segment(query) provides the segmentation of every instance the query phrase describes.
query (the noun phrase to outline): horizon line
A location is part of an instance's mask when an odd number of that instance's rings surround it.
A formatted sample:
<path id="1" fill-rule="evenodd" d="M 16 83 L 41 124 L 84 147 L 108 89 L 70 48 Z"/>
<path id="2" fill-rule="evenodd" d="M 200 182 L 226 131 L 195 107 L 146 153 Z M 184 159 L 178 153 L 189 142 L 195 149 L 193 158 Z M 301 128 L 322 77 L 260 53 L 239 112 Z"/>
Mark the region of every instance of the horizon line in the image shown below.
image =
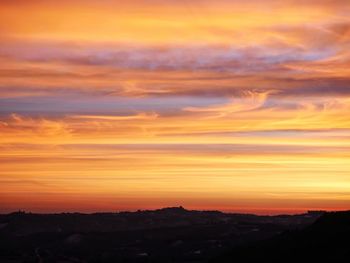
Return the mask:
<path id="1" fill-rule="evenodd" d="M 104 210 L 98 211 L 85 212 L 81 211 L 68 211 L 46 212 L 35 212 L 23 210 L 19 209 L 20 210 L 4 213 L 0 211 L 0 215 L 7 215 L 19 213 L 27 214 L 44 215 L 70 214 L 80 214 L 84 215 L 103 214 L 111 214 L 128 213 L 147 212 L 151 212 L 169 209 L 182 209 L 189 212 L 219 212 L 225 214 L 253 215 L 256 216 L 282 216 L 287 215 L 291 216 L 296 215 L 301 215 L 313 213 L 322 213 L 341 212 L 345 212 L 350 211 L 350 209 L 337 210 L 327 209 L 314 209 L 306 210 L 302 212 L 294 213 L 277 213 L 275 214 L 246 212 L 217 210 L 213 209 L 187 209 L 182 206 L 167 206 L 169 207 L 164 207 L 152 209 L 147 209 L 125 210 L 103 211 Z"/>

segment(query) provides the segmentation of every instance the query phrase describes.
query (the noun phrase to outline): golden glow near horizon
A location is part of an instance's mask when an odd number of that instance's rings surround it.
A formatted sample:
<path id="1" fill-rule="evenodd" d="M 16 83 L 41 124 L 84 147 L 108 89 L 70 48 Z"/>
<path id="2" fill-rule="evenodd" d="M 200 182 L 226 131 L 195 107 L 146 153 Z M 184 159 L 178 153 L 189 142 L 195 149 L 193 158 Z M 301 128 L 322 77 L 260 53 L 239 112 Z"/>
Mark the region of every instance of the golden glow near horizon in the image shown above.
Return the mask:
<path id="1" fill-rule="evenodd" d="M 228 211 L 263 213 L 291 213 L 314 209 L 348 209 L 350 205 L 350 53 L 350 2 L 346 0 L 246 0 L 193 1 L 151 0 L 114 1 L 110 0 L 35 1 L 14 0 L 0 2 L 0 213 L 21 209 L 37 212 L 72 211 L 107 211 L 143 209 L 179 205 L 194 209 L 216 209 Z"/>

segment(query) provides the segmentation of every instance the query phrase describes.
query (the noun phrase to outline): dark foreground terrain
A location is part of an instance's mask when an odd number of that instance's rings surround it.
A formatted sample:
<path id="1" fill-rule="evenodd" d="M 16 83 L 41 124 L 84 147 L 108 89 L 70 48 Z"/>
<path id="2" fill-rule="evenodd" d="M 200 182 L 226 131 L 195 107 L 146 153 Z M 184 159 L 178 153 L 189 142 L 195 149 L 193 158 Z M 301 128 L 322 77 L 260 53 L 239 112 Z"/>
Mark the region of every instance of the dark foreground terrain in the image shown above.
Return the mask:
<path id="1" fill-rule="evenodd" d="M 349 257 L 350 245 L 350 212 L 329 213 L 315 212 L 300 215 L 270 216 L 262 216 L 224 213 L 216 211 L 192 211 L 179 207 L 149 211 L 86 214 L 74 213 L 52 214 L 36 214 L 20 212 L 4 215 L 0 215 L 0 262 L 165 262 L 299 262 L 306 253 L 306 259 L 314 262 L 315 255 L 324 258 L 338 259 L 324 262 L 350 262 L 350 261 L 339 261 L 340 258 Z"/>
<path id="2" fill-rule="evenodd" d="M 292 262 L 316 262 L 343 263 L 350 262 L 350 211 L 344 212 L 324 213 L 315 223 L 303 229 L 296 231 L 287 231 L 272 238 L 263 241 L 237 246 L 231 250 L 211 260 L 211 262 L 270 262 L 274 263 L 281 262 L 287 263 Z"/>

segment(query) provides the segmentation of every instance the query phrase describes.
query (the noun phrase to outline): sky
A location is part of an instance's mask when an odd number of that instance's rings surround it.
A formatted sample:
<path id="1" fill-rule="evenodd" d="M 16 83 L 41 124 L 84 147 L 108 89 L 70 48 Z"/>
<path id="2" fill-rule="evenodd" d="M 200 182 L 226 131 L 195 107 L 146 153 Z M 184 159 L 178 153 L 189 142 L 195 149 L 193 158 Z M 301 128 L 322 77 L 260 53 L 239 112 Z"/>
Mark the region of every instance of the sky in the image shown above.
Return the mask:
<path id="1" fill-rule="evenodd" d="M 111 0 L 2 0 L 0 7 L 0 213 L 21 210 L 44 213 L 49 212 L 76 211 L 85 212 L 148 209 L 181 205 L 186 208 L 264 214 L 298 213 L 310 210 L 341 210 L 350 208 L 350 4 L 347 0 L 215 0 L 131 0 L 127 1 Z"/>

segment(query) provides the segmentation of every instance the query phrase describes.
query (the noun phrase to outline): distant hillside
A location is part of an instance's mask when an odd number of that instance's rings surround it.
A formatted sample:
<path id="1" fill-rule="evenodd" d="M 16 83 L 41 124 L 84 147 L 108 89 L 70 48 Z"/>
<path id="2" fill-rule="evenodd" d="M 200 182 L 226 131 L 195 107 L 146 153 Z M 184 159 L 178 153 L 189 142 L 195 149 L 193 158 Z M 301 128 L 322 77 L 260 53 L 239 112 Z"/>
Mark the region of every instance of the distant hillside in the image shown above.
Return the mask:
<path id="1" fill-rule="evenodd" d="M 287 231 L 274 237 L 264 241 L 260 241 L 253 244 L 241 246 L 235 248 L 219 257 L 214 258 L 213 262 L 327 262 L 331 263 L 350 262 L 350 211 L 344 212 L 328 212 L 324 214 L 314 223 L 304 229 L 299 230 Z"/>
<path id="2" fill-rule="evenodd" d="M 296 215 L 266 216 L 260 216 L 249 214 L 243 214 L 225 213 L 218 211 L 205 211 L 187 210 L 182 207 L 169 207 L 156 210 L 141 210 L 134 212 L 96 213 L 91 214 L 73 213 L 47 214 L 38 214 L 21 212 L 17 212 L 5 215 L 0 215 L 0 232 L 18 236 L 24 236 L 36 233 L 47 232 L 57 233 L 66 232 L 107 232 L 146 229 L 154 228 L 173 227 L 197 225 L 220 224 L 226 223 L 235 224 L 243 223 L 252 225 L 257 224 L 275 224 L 288 227 L 289 226 L 297 227 L 312 223 L 322 213 L 311 213 Z"/>
<path id="3" fill-rule="evenodd" d="M 88 214 L 74 213 L 50 214 L 36 214 L 20 212 L 0 216 L 0 262 L 127 262 L 205 262 L 232 247 L 269 238 L 287 230 L 303 228 L 311 224 L 319 217 L 321 213 L 310 213 L 298 215 L 268 216 L 223 213 L 218 211 L 201 211 L 187 210 L 182 207 L 172 207 L 155 210 L 129 212 Z"/>

